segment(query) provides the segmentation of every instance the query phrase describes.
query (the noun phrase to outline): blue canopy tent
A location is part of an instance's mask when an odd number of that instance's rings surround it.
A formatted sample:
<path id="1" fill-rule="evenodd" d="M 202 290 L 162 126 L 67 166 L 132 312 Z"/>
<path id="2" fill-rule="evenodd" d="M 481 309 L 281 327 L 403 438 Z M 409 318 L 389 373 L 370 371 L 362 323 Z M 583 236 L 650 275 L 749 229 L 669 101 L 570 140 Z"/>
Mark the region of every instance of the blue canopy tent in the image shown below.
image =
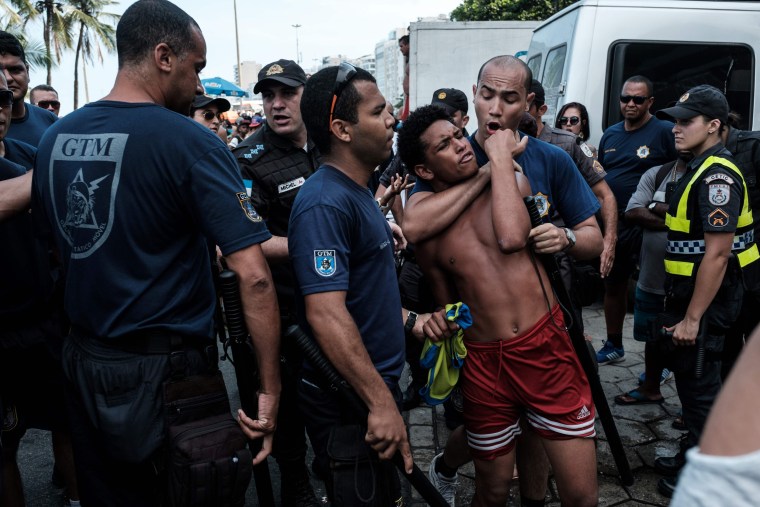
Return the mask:
<path id="1" fill-rule="evenodd" d="M 214 78 L 202 79 L 201 82 L 207 95 L 223 95 L 233 97 L 246 97 L 247 95 L 246 91 L 240 88 L 234 84 L 220 77 L 212 77 Z"/>

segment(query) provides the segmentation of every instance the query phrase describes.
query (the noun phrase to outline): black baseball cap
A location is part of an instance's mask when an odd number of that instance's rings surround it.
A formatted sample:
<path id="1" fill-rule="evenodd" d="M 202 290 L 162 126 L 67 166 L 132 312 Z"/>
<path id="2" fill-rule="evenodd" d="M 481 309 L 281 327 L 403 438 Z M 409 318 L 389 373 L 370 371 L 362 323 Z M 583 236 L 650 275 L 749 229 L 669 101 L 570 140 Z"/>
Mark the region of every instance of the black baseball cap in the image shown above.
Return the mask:
<path id="1" fill-rule="evenodd" d="M 219 113 L 225 112 L 229 110 L 231 106 L 230 102 L 223 98 L 215 98 L 204 95 L 196 95 L 192 105 L 192 110 L 196 110 L 204 108 L 211 104 L 215 105 L 217 108 Z"/>
<path id="2" fill-rule="evenodd" d="M 459 111 L 466 115 L 468 111 L 468 100 L 464 92 L 453 88 L 442 88 L 434 91 L 431 104 L 442 106 L 450 116 Z"/>
<path id="3" fill-rule="evenodd" d="M 534 101 L 539 107 L 545 104 L 545 91 L 541 83 L 537 80 L 533 79 L 531 83 L 531 87 L 530 88 L 529 93 L 535 93 Z"/>
<path id="4" fill-rule="evenodd" d="M 291 60 L 281 59 L 263 66 L 258 75 L 258 81 L 254 88 L 254 93 L 259 93 L 263 83 L 270 81 L 275 81 L 290 87 L 296 87 L 304 85 L 307 79 L 304 70 L 295 62 Z"/>
<path id="5" fill-rule="evenodd" d="M 699 115 L 704 115 L 710 119 L 717 119 L 726 124 L 728 120 L 729 108 L 728 103 L 723 93 L 715 87 L 708 85 L 699 85 L 690 89 L 680 97 L 674 106 L 658 111 L 655 115 L 661 119 L 689 119 Z"/>

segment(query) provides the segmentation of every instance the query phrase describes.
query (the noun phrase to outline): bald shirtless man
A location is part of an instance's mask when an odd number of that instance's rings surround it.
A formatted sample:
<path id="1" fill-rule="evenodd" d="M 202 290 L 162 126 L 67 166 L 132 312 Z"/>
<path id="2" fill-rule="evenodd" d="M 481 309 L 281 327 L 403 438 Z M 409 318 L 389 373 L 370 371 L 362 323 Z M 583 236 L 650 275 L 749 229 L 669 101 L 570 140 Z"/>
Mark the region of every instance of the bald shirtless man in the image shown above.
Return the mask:
<path id="1" fill-rule="evenodd" d="M 547 275 L 527 246 L 531 225 L 522 197 L 532 193 L 527 179 L 514 171 L 512 156 L 516 138 L 511 130 L 495 130 L 483 144 L 490 163 L 491 183 L 445 231 L 417 245 L 417 257 L 432 286 L 438 304 L 462 301 L 470 306 L 474 322 L 464 338 L 468 351 L 461 381 L 467 439 L 476 468 L 476 490 L 472 505 L 480 507 L 506 504 L 514 463 L 514 438 L 521 433 L 520 418 L 525 415 L 528 428 L 541 438 L 554 469 L 563 505 L 595 505 L 597 501 L 594 412 L 589 386 L 564 328 L 563 316 L 553 295 Z M 405 164 L 436 192 L 440 192 L 478 175 L 478 164 L 470 143 L 439 108 L 423 107 L 411 114 L 399 135 L 399 151 Z"/>

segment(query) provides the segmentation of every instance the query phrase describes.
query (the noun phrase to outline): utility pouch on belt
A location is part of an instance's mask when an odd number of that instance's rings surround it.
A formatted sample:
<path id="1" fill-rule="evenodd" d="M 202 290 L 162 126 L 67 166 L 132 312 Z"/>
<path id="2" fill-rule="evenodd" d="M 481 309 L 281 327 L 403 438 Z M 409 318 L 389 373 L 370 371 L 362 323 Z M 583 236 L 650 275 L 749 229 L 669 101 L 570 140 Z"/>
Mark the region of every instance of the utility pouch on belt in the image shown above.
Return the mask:
<path id="1" fill-rule="evenodd" d="M 384 507 L 398 505 L 401 498 L 400 483 L 397 473 L 390 461 L 381 461 L 365 441 L 366 429 L 359 425 L 345 425 L 335 427 L 331 430 L 328 440 L 327 453 L 330 459 L 332 490 L 331 498 L 334 506 Z"/>
<path id="2" fill-rule="evenodd" d="M 180 507 L 223 506 L 243 506 L 246 492 L 252 473 L 252 456 L 247 446 L 247 438 L 231 414 L 227 393 L 221 372 L 217 370 L 213 373 L 172 379 L 164 382 L 164 402 L 167 426 L 167 450 L 166 469 L 168 485 L 166 505 Z"/>

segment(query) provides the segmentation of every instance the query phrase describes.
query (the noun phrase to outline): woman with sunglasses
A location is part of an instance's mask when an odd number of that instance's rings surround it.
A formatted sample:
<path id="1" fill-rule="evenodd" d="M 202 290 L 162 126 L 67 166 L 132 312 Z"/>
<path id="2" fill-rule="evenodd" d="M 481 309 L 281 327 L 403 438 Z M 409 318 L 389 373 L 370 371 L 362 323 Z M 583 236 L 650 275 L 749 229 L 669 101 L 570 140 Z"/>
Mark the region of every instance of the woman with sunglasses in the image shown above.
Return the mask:
<path id="1" fill-rule="evenodd" d="M 190 117 L 198 123 L 207 127 L 221 138 L 227 144 L 226 135 L 219 134 L 220 118 L 220 114 L 229 110 L 231 106 L 230 102 L 223 98 L 214 98 L 203 95 L 198 95 L 194 100 L 191 108 Z"/>
<path id="2" fill-rule="evenodd" d="M 675 106 L 659 111 L 657 117 L 673 118 L 676 149 L 690 151 L 694 157 L 669 199 L 665 222 L 668 229 L 665 263 L 666 314 L 673 318 L 666 324 L 676 346 L 671 361 L 687 431 L 686 448 L 696 446 L 700 439 L 707 415 L 721 387 L 721 366 L 720 357 L 726 332 L 735 321 L 741 308 L 743 287 L 756 287 L 760 256 L 754 237 L 752 211 L 743 174 L 721 142 L 721 134 L 726 128 L 729 110 L 728 104 L 722 92 L 712 86 L 700 85 L 683 94 Z M 655 469 L 675 476 L 685 462 L 683 451 L 672 458 L 661 457 L 655 460 Z M 676 477 L 669 477 L 659 480 L 658 487 L 661 493 L 670 496 L 675 488 Z"/>
<path id="3" fill-rule="evenodd" d="M 591 150 L 596 158 L 597 152 L 596 148 L 587 143 L 590 133 L 589 118 L 587 110 L 585 106 L 578 102 L 571 102 L 562 106 L 556 118 L 555 128 L 559 128 L 573 133 L 582 139 Z"/>

